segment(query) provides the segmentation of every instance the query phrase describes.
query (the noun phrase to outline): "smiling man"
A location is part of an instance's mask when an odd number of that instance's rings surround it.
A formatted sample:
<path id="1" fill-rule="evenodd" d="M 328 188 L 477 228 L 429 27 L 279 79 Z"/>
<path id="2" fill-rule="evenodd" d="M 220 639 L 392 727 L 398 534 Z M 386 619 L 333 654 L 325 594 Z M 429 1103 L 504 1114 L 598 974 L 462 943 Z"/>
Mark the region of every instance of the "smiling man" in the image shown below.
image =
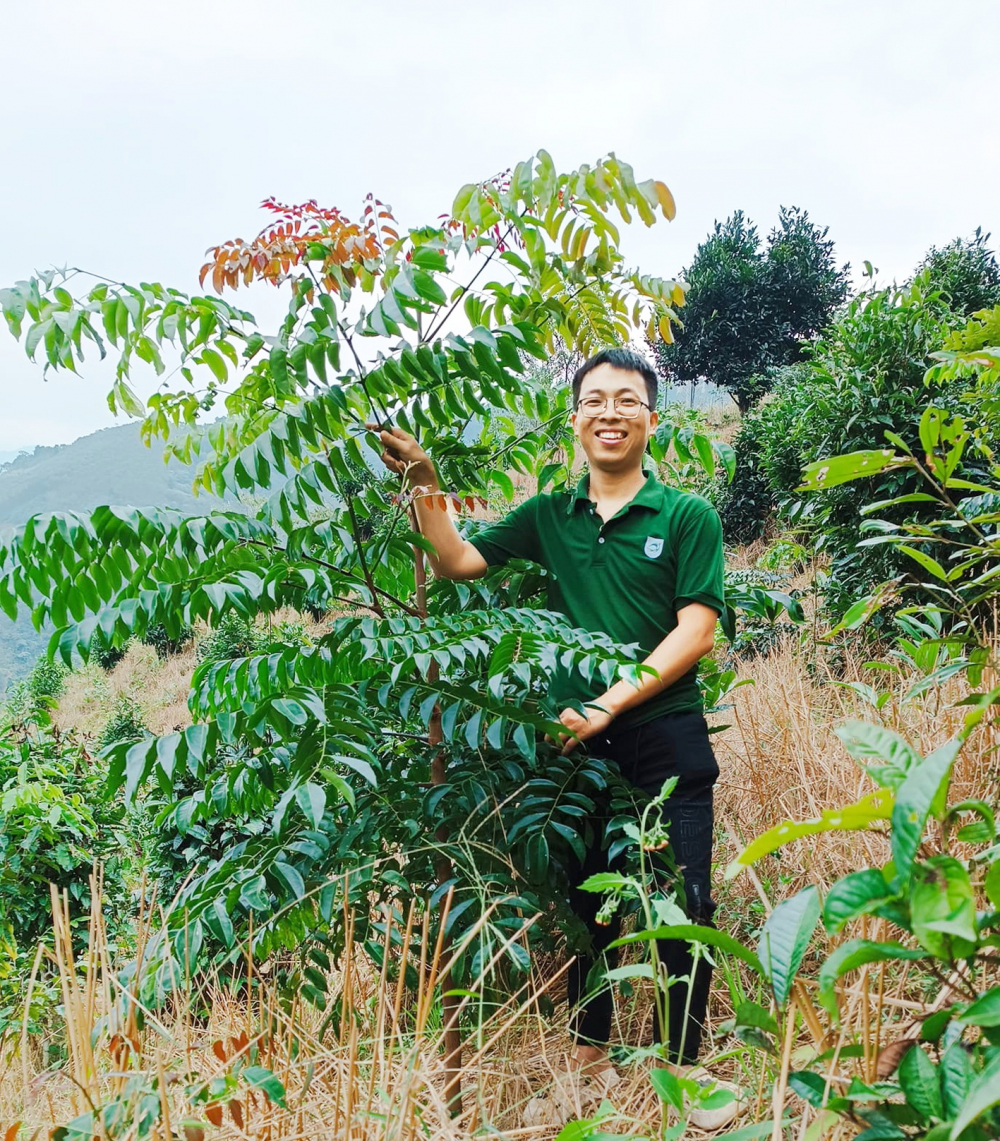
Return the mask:
<path id="1" fill-rule="evenodd" d="M 693 921 L 710 924 L 714 908 L 710 882 L 713 830 L 713 787 L 719 771 L 711 748 L 696 676 L 699 660 L 712 649 L 717 618 L 723 607 L 723 553 L 720 521 L 708 501 L 663 485 L 642 466 L 647 444 L 656 426 L 657 375 L 639 354 L 615 347 L 599 353 L 580 368 L 573 380 L 573 426 L 590 466 L 574 491 L 537 495 L 467 541 L 460 536 L 449 514 L 416 499 L 418 525 L 437 551 L 430 561 L 439 578 L 474 579 L 515 557 L 535 561 L 548 569 L 548 606 L 580 628 L 606 633 L 620 643 L 638 643 L 651 670 L 637 686 L 620 681 L 607 690 L 589 688 L 579 673 L 562 673 L 553 680 L 553 695 L 562 706 L 563 753 L 580 746 L 616 762 L 625 778 L 644 793 L 657 794 L 670 776 L 679 780 L 664 810 L 673 852 L 683 876 L 686 910 Z M 590 952 L 574 961 L 569 978 L 577 1067 L 597 1075 L 609 1067 L 606 1049 L 613 1017 L 612 994 L 606 986 L 587 994 L 586 979 L 595 957 L 615 958 L 606 948 L 618 935 L 617 926 L 596 924 L 599 897 L 576 889 L 570 902 L 590 933 Z M 694 969 L 689 945 L 665 940 L 658 949 L 671 977 L 669 1025 L 655 1030 L 667 1043 L 668 1060 L 679 1073 L 694 1065 L 700 1048 L 711 978 L 711 964 L 702 956 Z M 414 486 L 440 491 L 434 464 L 413 438 L 399 428 L 381 432 L 384 462 Z M 595 820 L 598 839 L 576 877 L 576 883 L 607 867 L 600 820 Z M 704 1128 L 720 1128 L 736 1115 L 735 1104 L 690 1120 Z"/>

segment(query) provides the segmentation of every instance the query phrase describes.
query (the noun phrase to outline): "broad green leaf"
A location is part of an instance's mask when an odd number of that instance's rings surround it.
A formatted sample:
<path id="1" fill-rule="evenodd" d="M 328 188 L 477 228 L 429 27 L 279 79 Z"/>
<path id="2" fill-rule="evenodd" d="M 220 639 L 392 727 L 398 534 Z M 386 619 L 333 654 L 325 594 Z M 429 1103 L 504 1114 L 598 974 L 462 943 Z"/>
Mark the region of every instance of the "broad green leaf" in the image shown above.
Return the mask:
<path id="1" fill-rule="evenodd" d="M 856 939 L 843 943 L 828 957 L 821 967 L 819 977 L 819 997 L 831 1014 L 836 1014 L 835 983 L 842 975 L 873 962 L 900 960 L 910 961 L 928 957 L 922 949 L 907 948 L 895 942 L 878 942 Z"/>
<path id="2" fill-rule="evenodd" d="M 970 878 L 964 866 L 955 858 L 943 853 L 913 866 L 910 881 L 910 908 L 913 934 L 924 948 L 936 957 L 949 960 L 966 957 L 974 952 L 977 940 L 975 903 Z"/>
<path id="3" fill-rule="evenodd" d="M 964 1102 L 951 1130 L 951 1141 L 956 1141 L 962 1132 L 982 1115 L 1000 1103 L 1000 1052 L 996 1052 L 969 1086 Z"/>
<path id="4" fill-rule="evenodd" d="M 314 828 L 319 829 L 322 824 L 326 802 L 326 792 L 322 787 L 312 782 L 308 782 L 296 790 L 296 800 L 304 814 Z"/>
<path id="5" fill-rule="evenodd" d="M 962 739 L 955 739 L 938 748 L 909 773 L 897 791 L 892 813 L 891 844 L 896 873 L 902 885 L 908 884 L 914 858 L 932 809 L 946 794 L 952 767 L 962 743 Z"/>
<path id="6" fill-rule="evenodd" d="M 948 582 L 948 572 L 933 558 L 918 548 L 901 542 L 898 549 L 916 562 L 925 570 L 936 578 L 943 582 Z"/>
<path id="7" fill-rule="evenodd" d="M 833 934 L 841 931 L 848 922 L 861 915 L 871 913 L 883 904 L 898 897 L 887 882 L 882 872 L 876 869 L 865 869 L 842 877 L 829 888 L 823 902 L 823 918 L 826 929 Z"/>
<path id="8" fill-rule="evenodd" d="M 699 924 L 685 924 L 659 927 L 625 936 L 612 943 L 612 947 L 656 940 L 681 940 L 687 942 L 694 942 L 715 947 L 730 954 L 744 962 L 763 977 L 767 977 L 758 957 L 726 932 Z"/>
<path id="9" fill-rule="evenodd" d="M 1000 859 L 995 859 L 988 869 L 984 884 L 986 895 L 995 908 L 1000 909 Z"/>
<path id="10" fill-rule="evenodd" d="M 241 1076 L 248 1084 L 264 1092 L 270 1101 L 285 1108 L 285 1089 L 281 1081 L 270 1070 L 258 1065 L 251 1065 L 241 1071 Z"/>
<path id="11" fill-rule="evenodd" d="M 868 829 L 876 822 L 890 819 L 893 801 L 891 791 L 881 790 L 865 797 L 856 803 L 837 810 L 824 810 L 818 819 L 801 822 L 786 821 L 753 840 L 727 868 L 726 878 L 731 879 L 744 869 L 789 842 L 811 835 L 833 831 Z"/>
<path id="12" fill-rule="evenodd" d="M 777 1021 L 771 1013 L 759 1004 L 751 1001 L 744 1001 L 737 1008 L 735 1018 L 735 1026 L 752 1026 L 772 1034 L 778 1034 L 779 1030 Z"/>
<path id="13" fill-rule="evenodd" d="M 863 762 L 876 761 L 881 763 L 865 764 L 866 770 L 882 787 L 897 790 L 910 772 L 921 762 L 920 754 L 900 735 L 882 726 L 866 722 L 854 721 L 835 728 L 836 733 L 852 757 Z"/>
<path id="14" fill-rule="evenodd" d="M 820 916 L 820 902 L 817 888 L 810 886 L 791 898 L 777 905 L 765 923 L 758 944 L 758 955 L 779 1007 L 784 1007 L 790 995 L 792 986 Z"/>
<path id="15" fill-rule="evenodd" d="M 815 491 L 879 473 L 889 468 L 907 463 L 906 457 L 899 456 L 891 449 L 870 449 L 820 460 L 803 467 L 802 482 L 795 490 L 800 491 Z"/>
<path id="16" fill-rule="evenodd" d="M 940 1088 L 938 1069 L 919 1045 L 914 1045 L 904 1056 L 899 1067 L 899 1080 L 909 1104 L 916 1109 L 926 1121 L 944 1118 L 944 1112 Z"/>
<path id="17" fill-rule="evenodd" d="M 619 890 L 635 882 L 630 878 L 619 873 L 601 872 L 590 876 L 580 885 L 580 889 L 589 892 L 600 893 Z"/>
<path id="18" fill-rule="evenodd" d="M 959 1017 L 960 1021 L 966 1024 L 989 1028 L 1000 1026 L 1000 986 L 995 986 L 970 1004 Z"/>
<path id="19" fill-rule="evenodd" d="M 965 1106 L 970 1087 L 975 1079 L 975 1073 L 970 1056 L 963 1043 L 959 1041 L 952 1044 L 944 1052 L 941 1058 L 941 1087 L 945 1112 L 948 1118 L 954 1118 L 960 1114 Z"/>

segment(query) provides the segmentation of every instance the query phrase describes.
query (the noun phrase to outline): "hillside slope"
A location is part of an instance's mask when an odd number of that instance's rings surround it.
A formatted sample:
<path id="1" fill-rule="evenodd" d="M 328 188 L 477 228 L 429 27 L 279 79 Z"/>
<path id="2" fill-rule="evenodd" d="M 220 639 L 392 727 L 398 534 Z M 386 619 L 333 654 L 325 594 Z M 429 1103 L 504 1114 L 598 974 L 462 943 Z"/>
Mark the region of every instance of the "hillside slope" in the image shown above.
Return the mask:
<path id="1" fill-rule="evenodd" d="M 142 507 L 163 506 L 193 509 L 198 502 L 191 489 L 193 469 L 177 462 L 164 463 L 162 445 L 146 448 L 140 437 L 139 423 L 134 422 L 98 431 L 67 445 L 36 448 L 32 454 L 23 453 L 0 467 L 0 539 L 34 514 L 51 511 L 86 510 L 105 504 Z M 0 695 L 10 682 L 24 676 L 46 647 L 47 634 L 36 632 L 26 615 L 15 624 L 0 614 Z"/>

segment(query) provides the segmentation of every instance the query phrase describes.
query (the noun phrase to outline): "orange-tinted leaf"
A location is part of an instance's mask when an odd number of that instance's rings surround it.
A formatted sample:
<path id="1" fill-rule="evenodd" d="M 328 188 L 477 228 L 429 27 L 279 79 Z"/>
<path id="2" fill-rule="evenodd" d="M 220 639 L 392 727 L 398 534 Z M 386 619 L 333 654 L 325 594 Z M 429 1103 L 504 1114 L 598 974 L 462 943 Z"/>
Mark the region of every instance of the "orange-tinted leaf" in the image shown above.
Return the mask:
<path id="1" fill-rule="evenodd" d="M 223 1122 L 223 1111 L 221 1105 L 213 1105 L 206 1108 L 206 1115 L 211 1123 L 217 1127 L 221 1126 Z"/>
<path id="2" fill-rule="evenodd" d="M 205 1131 L 200 1125 L 186 1124 L 183 1127 L 185 1141 L 204 1141 L 205 1137 Z"/>
<path id="3" fill-rule="evenodd" d="M 4 1141 L 15 1141 L 22 1122 L 18 1121 L 9 1126 L 4 1135 Z"/>
<path id="4" fill-rule="evenodd" d="M 676 208 L 673 196 L 667 186 L 662 181 L 654 181 L 654 186 L 663 215 L 669 220 L 673 220 L 676 214 Z"/>
<path id="5" fill-rule="evenodd" d="M 243 1130 L 243 1107 L 239 1100 L 232 1098 L 229 1102 L 229 1109 L 234 1122 L 239 1129 Z"/>
<path id="6" fill-rule="evenodd" d="M 217 1040 L 212 1043 L 212 1051 L 219 1060 L 224 1063 L 227 1061 L 227 1055 L 223 1044 L 221 1040 Z"/>

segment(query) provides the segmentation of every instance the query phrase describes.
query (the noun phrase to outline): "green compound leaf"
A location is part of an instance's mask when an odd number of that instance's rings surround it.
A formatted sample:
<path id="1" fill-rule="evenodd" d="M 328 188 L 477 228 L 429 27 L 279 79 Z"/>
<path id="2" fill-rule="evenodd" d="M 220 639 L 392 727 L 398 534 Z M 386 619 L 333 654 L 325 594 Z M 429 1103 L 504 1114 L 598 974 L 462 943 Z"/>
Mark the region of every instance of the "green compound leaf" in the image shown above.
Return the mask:
<path id="1" fill-rule="evenodd" d="M 820 901 L 817 889 L 811 886 L 776 906 L 764 925 L 758 945 L 758 953 L 778 1006 L 783 1008 L 787 1002 L 796 976 L 820 916 Z"/>

